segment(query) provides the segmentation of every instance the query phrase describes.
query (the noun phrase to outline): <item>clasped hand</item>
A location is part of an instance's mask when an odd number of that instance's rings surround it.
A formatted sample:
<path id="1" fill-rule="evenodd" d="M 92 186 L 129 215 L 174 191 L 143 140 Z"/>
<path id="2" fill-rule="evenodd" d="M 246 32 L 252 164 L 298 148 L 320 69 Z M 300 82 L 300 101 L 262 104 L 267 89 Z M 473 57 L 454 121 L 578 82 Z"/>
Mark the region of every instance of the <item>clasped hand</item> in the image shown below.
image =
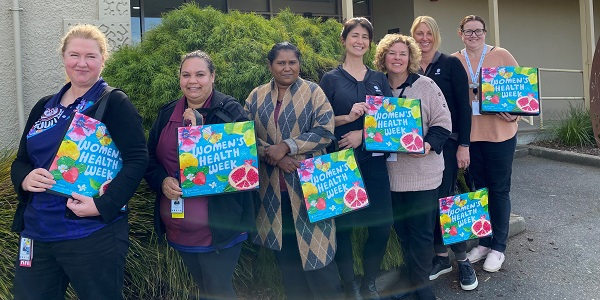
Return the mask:
<path id="1" fill-rule="evenodd" d="M 428 155 L 431 149 L 431 144 L 430 146 L 429 142 L 425 142 L 424 145 L 424 153 L 420 154 L 419 153 L 415 153 L 409 154 L 411 156 L 417 158 L 424 157 Z"/>
<path id="2" fill-rule="evenodd" d="M 354 104 L 353 104 L 352 108 L 350 112 L 346 117 L 348 123 L 352 122 L 356 120 L 363 115 L 368 112 L 369 108 L 368 104 L 364 102 L 359 102 Z"/>
<path id="3" fill-rule="evenodd" d="M 38 168 L 33 170 L 26 176 L 21 185 L 23 190 L 31 192 L 44 192 L 48 189 L 52 187 L 56 182 L 52 174 L 47 170 L 43 168 Z"/>
<path id="4" fill-rule="evenodd" d="M 163 180 L 161 188 L 163 193 L 168 199 L 173 200 L 177 199 L 182 195 L 182 191 L 176 178 L 172 177 L 167 177 Z"/>
<path id="5" fill-rule="evenodd" d="M 68 198 L 66 206 L 76 215 L 79 217 L 88 217 L 99 216 L 100 214 L 98 210 L 92 197 L 86 196 L 73 192 L 70 198 Z"/>

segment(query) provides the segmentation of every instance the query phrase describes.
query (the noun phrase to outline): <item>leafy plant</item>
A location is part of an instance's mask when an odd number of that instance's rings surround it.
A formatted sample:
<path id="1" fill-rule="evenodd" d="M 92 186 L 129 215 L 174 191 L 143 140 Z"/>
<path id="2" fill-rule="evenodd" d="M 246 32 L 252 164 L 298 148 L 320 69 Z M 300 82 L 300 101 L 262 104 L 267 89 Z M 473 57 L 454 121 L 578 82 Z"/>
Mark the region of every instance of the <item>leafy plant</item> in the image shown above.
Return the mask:
<path id="1" fill-rule="evenodd" d="M 555 135 L 557 140 L 564 145 L 569 146 L 584 146 L 595 145 L 595 141 L 593 131 L 590 114 L 590 110 L 581 105 L 575 106 L 569 103 L 569 108 L 559 114 L 560 116 L 559 121 L 555 124 L 551 126 L 551 132 Z"/>
<path id="2" fill-rule="evenodd" d="M 311 81 L 318 82 L 323 74 L 337 65 L 343 49 L 339 39 L 341 24 L 333 19 L 326 20 L 305 18 L 285 10 L 272 19 L 268 20 L 259 15 L 252 13 L 248 14 L 235 11 L 225 14 L 212 8 L 200 9 L 194 2 L 183 6 L 164 15 L 161 24 L 146 33 L 142 42 L 137 45 L 124 47 L 115 52 L 109 60 L 103 73 L 104 79 L 112 85 L 125 90 L 141 114 L 146 128 L 150 127 L 155 118 L 159 108 L 168 101 L 181 97 L 178 74 L 181 55 L 199 49 L 208 53 L 212 58 L 216 68 L 215 88 L 234 97 L 243 103 L 253 88 L 268 82 L 271 78 L 267 62 L 267 53 L 276 42 L 290 41 L 298 47 L 301 53 L 301 67 L 300 76 Z"/>

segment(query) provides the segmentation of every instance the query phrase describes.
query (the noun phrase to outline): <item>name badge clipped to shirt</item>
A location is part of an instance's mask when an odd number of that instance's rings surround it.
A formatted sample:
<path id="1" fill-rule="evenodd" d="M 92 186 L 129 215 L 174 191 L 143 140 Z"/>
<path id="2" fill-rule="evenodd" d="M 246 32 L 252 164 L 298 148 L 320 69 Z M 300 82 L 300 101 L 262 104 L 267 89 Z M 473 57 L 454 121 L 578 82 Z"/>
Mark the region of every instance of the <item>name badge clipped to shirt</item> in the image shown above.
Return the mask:
<path id="1" fill-rule="evenodd" d="M 20 266 L 23 267 L 31 267 L 32 260 L 33 256 L 33 240 L 29 238 L 27 238 L 21 237 L 19 251 L 19 256 Z"/>
<path id="2" fill-rule="evenodd" d="M 175 200 L 171 200 L 171 210 L 172 218 L 184 218 L 184 199 L 180 197 L 179 198 Z"/>
<path id="3" fill-rule="evenodd" d="M 481 115 L 480 110 L 479 100 L 476 99 L 471 102 L 472 108 L 472 115 L 476 116 L 477 115 Z M 477 98 L 477 96 L 479 91 L 478 90 L 479 85 L 477 83 L 473 83 L 469 85 L 469 88 L 473 89 L 473 92 Z"/>

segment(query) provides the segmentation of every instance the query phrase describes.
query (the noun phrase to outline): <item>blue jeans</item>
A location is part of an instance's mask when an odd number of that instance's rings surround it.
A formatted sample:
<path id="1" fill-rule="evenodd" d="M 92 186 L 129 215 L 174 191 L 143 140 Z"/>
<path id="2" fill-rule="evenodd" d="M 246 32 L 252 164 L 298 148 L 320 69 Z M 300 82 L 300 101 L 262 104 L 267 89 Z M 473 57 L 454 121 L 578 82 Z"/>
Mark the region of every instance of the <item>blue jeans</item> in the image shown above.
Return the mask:
<path id="1" fill-rule="evenodd" d="M 489 210 L 492 227 L 492 236 L 479 239 L 479 245 L 487 247 L 500 252 L 505 252 L 508 236 L 510 215 L 511 209 L 510 195 L 512 164 L 517 140 L 516 135 L 512 138 L 503 142 L 471 142 L 470 147 L 470 156 L 471 164 L 469 168 L 474 180 L 476 189 L 487 187 L 489 192 L 488 196 Z"/>

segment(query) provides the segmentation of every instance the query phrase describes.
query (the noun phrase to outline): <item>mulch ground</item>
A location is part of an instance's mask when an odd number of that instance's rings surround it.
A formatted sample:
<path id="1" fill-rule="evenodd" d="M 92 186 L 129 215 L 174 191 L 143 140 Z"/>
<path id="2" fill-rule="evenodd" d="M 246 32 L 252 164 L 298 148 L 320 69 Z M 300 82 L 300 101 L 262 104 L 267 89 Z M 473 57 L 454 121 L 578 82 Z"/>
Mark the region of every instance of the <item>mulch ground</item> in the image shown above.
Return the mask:
<path id="1" fill-rule="evenodd" d="M 568 146 L 564 145 L 557 141 L 539 141 L 530 144 L 533 145 L 553 149 L 568 151 L 584 154 L 592 155 L 596 156 L 600 156 L 600 148 L 594 145 L 578 146 Z"/>

